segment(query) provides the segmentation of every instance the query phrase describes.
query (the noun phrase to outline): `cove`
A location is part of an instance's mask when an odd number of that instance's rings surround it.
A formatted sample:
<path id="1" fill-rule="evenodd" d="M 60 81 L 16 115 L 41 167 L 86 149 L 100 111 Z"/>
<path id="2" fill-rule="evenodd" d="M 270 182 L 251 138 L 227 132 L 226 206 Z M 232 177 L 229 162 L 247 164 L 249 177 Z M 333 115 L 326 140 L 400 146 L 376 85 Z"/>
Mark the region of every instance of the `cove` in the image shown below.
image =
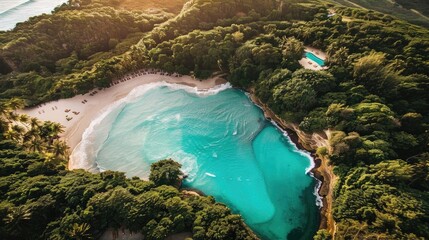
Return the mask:
<path id="1" fill-rule="evenodd" d="M 297 149 L 287 136 L 264 118 L 263 112 L 251 102 L 244 92 L 226 86 L 206 92 L 198 92 L 190 87 L 164 83 L 143 85 L 135 89 L 125 98 L 109 108 L 85 131 L 82 141 L 73 152 L 72 158 L 84 159 L 84 168 L 94 171 L 112 170 L 125 172 L 128 177 L 148 178 L 150 164 L 162 159 L 171 158 L 181 163 L 183 171 L 188 175 L 183 184 L 187 187 L 197 189 L 227 205 L 236 213 L 241 214 L 247 225 L 263 239 L 311 239 L 319 225 L 319 212 L 314 193 L 317 182 L 307 173 L 313 163 L 308 154 Z"/>

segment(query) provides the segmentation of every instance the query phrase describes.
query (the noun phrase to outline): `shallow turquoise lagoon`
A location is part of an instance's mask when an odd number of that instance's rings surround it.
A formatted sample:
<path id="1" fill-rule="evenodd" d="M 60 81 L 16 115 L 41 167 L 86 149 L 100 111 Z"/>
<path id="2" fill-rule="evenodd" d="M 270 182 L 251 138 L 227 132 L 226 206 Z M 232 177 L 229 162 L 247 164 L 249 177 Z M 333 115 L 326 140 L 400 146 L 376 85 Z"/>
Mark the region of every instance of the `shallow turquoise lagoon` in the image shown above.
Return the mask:
<path id="1" fill-rule="evenodd" d="M 91 163 L 93 168 L 116 170 L 126 172 L 128 177 L 136 176 L 148 178 L 150 164 L 162 159 L 171 158 L 183 164 L 182 170 L 189 176 L 183 183 L 188 187 L 197 189 L 228 205 L 233 211 L 242 215 L 248 225 L 263 239 L 311 239 L 318 227 L 319 216 L 315 193 L 316 181 L 307 172 L 312 163 L 307 153 L 299 151 L 282 132 L 264 118 L 262 111 L 249 100 L 244 92 L 230 88 L 197 95 L 191 87 L 163 84 L 153 84 L 135 90 L 123 101 L 117 104 L 91 125 L 85 133 L 84 138 L 73 154 L 96 159 L 96 163 Z"/>
<path id="2" fill-rule="evenodd" d="M 17 23 L 26 21 L 28 18 L 46 13 L 50 13 L 56 7 L 68 1 L 66 0 L 0 0 L 0 30 L 9 30 L 15 27 Z"/>
<path id="3" fill-rule="evenodd" d="M 325 65 L 325 61 L 318 57 L 312 53 L 310 52 L 306 52 L 305 55 L 306 57 L 315 62 L 320 66 L 323 67 Z"/>

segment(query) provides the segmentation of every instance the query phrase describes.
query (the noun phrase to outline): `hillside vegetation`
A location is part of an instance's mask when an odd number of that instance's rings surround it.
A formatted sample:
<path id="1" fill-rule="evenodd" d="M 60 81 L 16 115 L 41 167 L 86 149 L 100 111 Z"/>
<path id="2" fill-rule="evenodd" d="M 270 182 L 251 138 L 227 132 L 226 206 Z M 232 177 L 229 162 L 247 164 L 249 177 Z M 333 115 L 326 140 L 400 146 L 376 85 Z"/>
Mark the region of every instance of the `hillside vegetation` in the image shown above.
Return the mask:
<path id="1" fill-rule="evenodd" d="M 150 0 L 146 1 L 136 0 L 126 0 L 122 1 L 117 1 L 119 6 L 126 9 L 131 10 L 149 10 L 151 11 L 155 9 L 160 9 L 169 12 L 177 14 L 180 12 L 183 6 L 187 1 L 185 0 Z"/>
<path id="2" fill-rule="evenodd" d="M 25 115 L 16 114 L 15 110 L 23 105 L 21 100 L 13 99 L 0 105 L 0 223 L 0 239 L 10 240 L 21 239 L 92 239 L 100 237 L 107 228 L 116 231 L 126 228 L 135 233 L 144 233 L 144 238 L 153 240 L 164 239 L 173 233 L 192 232 L 194 239 L 258 239 L 244 223 L 240 215 L 232 214 L 226 206 L 215 202 L 213 198 L 196 196 L 179 190 L 182 174 L 180 170 L 181 165 L 170 159 L 162 160 L 151 165 L 149 181 L 144 181 L 138 178 L 127 179 L 124 173 L 108 171 L 98 174 L 94 174 L 81 170 L 67 171 L 65 167 L 68 147 L 58 136 L 63 130 L 58 123 L 43 122 Z"/>
<path id="3" fill-rule="evenodd" d="M 330 129 L 329 146 L 317 149 L 317 154 L 328 159 L 339 179 L 334 190 L 333 216 L 336 222 L 335 239 L 429 239 L 429 88 L 429 30 L 372 10 L 322 4 L 318 1 L 300 0 L 195 0 L 187 2 L 179 14 L 163 13 L 148 15 L 142 11 L 126 11 L 115 2 L 104 6 L 88 0 L 79 4 L 75 1 L 58 9 L 54 14 L 34 18 L 9 32 L 0 33 L 0 99 L 9 100 L 14 97 L 23 98 L 27 105 L 87 92 L 94 87 L 107 87 L 112 80 L 132 70 L 151 67 L 204 78 L 220 70 L 234 86 L 246 89 L 254 88 L 257 96 L 285 121 L 297 124 L 301 130 L 310 133 Z M 202 208 L 193 205 L 178 192 L 170 187 L 155 188 L 149 183 L 134 179 L 124 179 L 120 173 L 108 173 L 120 179 L 120 184 L 105 188 L 91 187 L 79 191 L 89 201 L 80 203 L 62 201 L 68 194 L 59 195 L 64 212 L 55 212 L 56 220 L 45 220 L 45 230 L 35 229 L 34 238 L 42 238 L 49 229 L 76 224 L 87 224 L 93 237 L 108 227 L 120 228 L 120 222 L 134 230 L 151 234 L 155 226 L 177 226 L 157 215 L 159 208 L 152 208 L 146 222 L 111 221 L 110 215 L 104 215 L 116 201 L 108 201 L 107 192 L 118 198 L 126 197 L 125 202 L 144 202 L 146 191 L 162 194 L 166 191 L 182 205 L 191 206 L 188 214 L 197 214 Z M 82 175 L 88 181 L 106 181 L 103 176 L 80 172 L 68 172 L 62 169 L 50 172 L 54 183 L 45 183 L 53 188 L 35 188 L 36 195 L 30 198 L 34 185 L 17 182 L 16 187 L 23 186 L 20 194 L 7 186 L 1 188 L 4 204 L 0 214 L 7 216 L 17 211 L 24 217 L 25 204 L 32 204 L 48 194 L 55 198 L 51 191 L 68 176 Z M 228 210 L 222 207 L 224 213 L 214 216 L 222 218 L 218 224 L 234 221 L 233 229 L 222 225 L 225 231 L 215 230 L 205 221 L 192 218 L 180 230 L 192 230 L 195 239 L 209 236 L 213 239 L 229 236 L 254 237 L 241 226 L 241 218 L 230 217 Z M 25 167 L 26 153 L 18 152 L 4 156 L 5 162 L 13 162 L 18 157 L 20 164 L 1 165 L 0 169 L 11 183 L 21 176 L 35 184 L 34 173 Z M 302 56 L 306 44 L 321 49 L 328 53 L 327 71 L 304 70 L 297 62 Z M 12 137 L 15 130 L 8 124 L 2 130 L 5 139 L 14 141 L 20 149 L 27 146 Z M 321 230 L 314 239 L 330 239 L 334 233 Z M 127 216 L 137 210 L 130 208 L 120 208 L 121 216 Z M 176 227 L 166 228 L 165 234 L 179 232 Z M 5 236 L 15 236 L 11 229 L 3 228 Z M 131 188 L 132 184 L 152 186 Z M 220 231 L 226 235 L 219 236 L 211 235 Z M 98 216 L 98 208 L 106 211 Z M 105 22 L 102 28 L 96 21 Z M 333 11 L 337 12 L 335 16 L 328 16 Z M 39 212 L 35 211 L 32 216 L 38 216 Z M 97 200 L 107 198 L 104 203 Z"/>
<path id="4" fill-rule="evenodd" d="M 332 2 L 338 3 L 345 6 L 355 8 L 360 8 L 377 11 L 392 15 L 399 18 L 424 27 L 429 27 L 429 1 L 423 0 L 329 0 Z"/>

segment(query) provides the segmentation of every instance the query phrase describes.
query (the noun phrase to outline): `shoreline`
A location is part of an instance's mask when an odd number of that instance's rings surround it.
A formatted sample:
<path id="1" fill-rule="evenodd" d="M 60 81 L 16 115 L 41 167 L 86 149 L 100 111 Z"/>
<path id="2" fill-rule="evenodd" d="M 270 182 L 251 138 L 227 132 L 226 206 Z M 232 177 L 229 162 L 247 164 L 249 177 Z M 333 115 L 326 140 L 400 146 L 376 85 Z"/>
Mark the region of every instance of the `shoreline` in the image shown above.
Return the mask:
<path id="1" fill-rule="evenodd" d="M 213 77 L 202 81 L 189 76 L 173 75 L 173 76 L 158 72 L 141 70 L 124 76 L 120 79 L 113 81 L 110 87 L 102 89 L 94 89 L 85 94 L 79 95 L 66 99 L 62 99 L 41 104 L 35 107 L 20 110 L 19 112 L 46 121 L 58 122 L 64 126 L 64 133 L 59 136 L 66 142 L 72 152 L 80 142 L 85 131 L 98 116 L 103 113 L 103 110 L 115 102 L 127 96 L 134 88 L 151 83 L 164 82 L 189 86 L 201 91 L 207 90 L 228 82 L 220 77 Z M 250 100 L 262 109 L 265 117 L 268 120 L 274 121 L 280 129 L 284 130 L 293 143 L 296 144 L 297 148 L 309 151 L 314 162 L 314 166 L 310 171 L 314 178 L 320 181 L 320 185 L 316 192 L 322 197 L 323 206 L 320 209 L 321 221 L 320 219 L 319 229 L 327 229 L 333 234 L 335 230 L 335 223 L 333 220 L 331 212 L 332 204 L 332 193 L 335 177 L 332 172 L 332 168 L 327 165 L 326 159 L 321 159 L 316 156 L 315 151 L 319 146 L 327 146 L 327 137 L 329 133 L 312 135 L 311 136 L 299 130 L 296 125 L 286 123 L 269 108 L 256 97 L 252 88 L 244 91 L 248 93 Z M 185 188 L 185 190 L 204 196 L 203 192 Z M 72 117 L 72 120 L 67 120 L 65 116 Z M 70 167 L 70 160 L 67 165 Z"/>
<path id="2" fill-rule="evenodd" d="M 43 121 L 48 121 L 57 122 L 64 126 L 64 132 L 60 135 L 61 139 L 65 140 L 70 149 L 70 153 L 80 143 L 83 133 L 98 116 L 102 114 L 103 110 L 115 102 L 127 96 L 134 88 L 151 83 L 164 82 L 189 86 L 201 91 L 207 90 L 228 82 L 220 77 L 213 77 L 202 81 L 189 76 L 174 75 L 169 75 L 159 71 L 150 71 L 142 70 L 126 75 L 120 79 L 112 81 L 111 87 L 100 89 L 94 89 L 87 93 L 70 98 L 47 102 L 34 107 L 24 109 L 17 111 L 21 114 L 26 114 L 32 117 L 35 117 Z"/>
<path id="3" fill-rule="evenodd" d="M 283 131 L 285 131 L 293 143 L 296 144 L 297 148 L 309 151 L 314 162 L 314 166 L 310 171 L 315 179 L 317 179 L 321 183 L 317 191 L 318 195 L 322 197 L 322 201 L 323 205 L 320 209 L 320 220 L 319 229 L 327 229 L 335 237 L 335 222 L 332 216 L 333 191 L 337 177 L 333 173 L 332 166 L 328 166 L 328 159 L 324 158 L 319 158 L 316 154 L 317 147 L 329 147 L 328 140 L 330 133 L 329 131 L 324 132 L 319 134 L 314 132 L 312 135 L 307 134 L 300 130 L 297 125 L 284 122 L 280 117 L 276 115 L 273 111 L 256 96 L 253 89 L 244 90 L 249 93 L 250 100 L 262 109 L 265 117 L 268 120 L 274 121 Z"/>

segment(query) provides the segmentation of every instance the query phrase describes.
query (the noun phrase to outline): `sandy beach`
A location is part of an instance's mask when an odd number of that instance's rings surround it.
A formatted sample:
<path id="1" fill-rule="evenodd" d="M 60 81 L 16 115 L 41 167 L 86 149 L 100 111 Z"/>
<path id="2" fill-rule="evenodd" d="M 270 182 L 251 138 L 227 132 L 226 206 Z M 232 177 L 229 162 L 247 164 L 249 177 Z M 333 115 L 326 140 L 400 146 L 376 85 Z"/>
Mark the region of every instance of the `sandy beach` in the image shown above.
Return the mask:
<path id="1" fill-rule="evenodd" d="M 61 123 L 65 127 L 65 131 L 61 136 L 67 143 L 72 151 L 82 139 L 82 135 L 85 130 L 95 118 L 101 114 L 102 110 L 120 99 L 125 97 L 135 88 L 145 84 L 157 82 L 166 82 L 176 84 L 181 84 L 197 88 L 199 90 L 204 90 L 209 89 L 221 84 L 226 83 L 226 80 L 216 77 L 201 81 L 190 76 L 179 76 L 175 75 L 169 76 L 165 74 L 157 73 L 142 72 L 138 73 L 129 74 L 120 79 L 114 81 L 111 87 L 103 89 L 95 89 L 86 94 L 76 96 L 71 98 L 48 102 L 32 108 L 21 110 L 18 113 L 26 114 L 44 121 L 49 121 Z"/>

